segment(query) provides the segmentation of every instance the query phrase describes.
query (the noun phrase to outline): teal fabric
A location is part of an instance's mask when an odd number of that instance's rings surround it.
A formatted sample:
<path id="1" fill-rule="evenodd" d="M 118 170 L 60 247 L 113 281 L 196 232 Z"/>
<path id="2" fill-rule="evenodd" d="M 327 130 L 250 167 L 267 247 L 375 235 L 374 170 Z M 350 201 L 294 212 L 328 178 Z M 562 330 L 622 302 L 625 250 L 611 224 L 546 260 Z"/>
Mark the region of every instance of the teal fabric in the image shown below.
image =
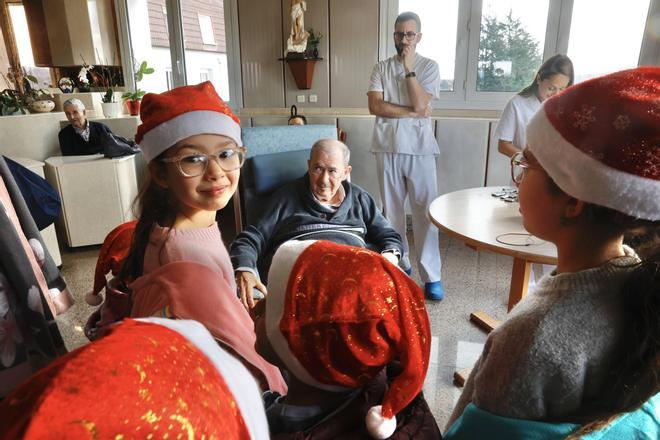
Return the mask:
<path id="1" fill-rule="evenodd" d="M 509 418 L 498 416 L 482 410 L 471 402 L 463 413 L 443 436 L 444 440 L 492 439 L 523 440 L 548 440 L 563 439 L 578 429 L 579 425 L 566 423 L 562 424 L 554 424 L 535 421 Z M 596 432 L 583 436 L 581 440 L 618 440 L 623 439 L 646 440 L 660 440 L 660 392 L 650 399 L 638 410 L 625 414 L 615 420 L 608 426 Z"/>
<path id="2" fill-rule="evenodd" d="M 297 150 L 310 149 L 315 142 L 321 139 L 337 139 L 337 128 L 333 125 L 313 125 L 297 126 L 280 125 L 276 126 L 246 127 L 242 129 L 242 139 L 243 143 L 247 148 L 247 158 L 257 155 L 274 153 Z"/>
<path id="3" fill-rule="evenodd" d="M 463 413 L 443 436 L 444 440 L 500 439 L 513 440 L 556 440 L 563 439 L 577 429 L 580 425 L 572 424 L 552 424 L 536 421 L 508 418 L 495 415 L 478 408 L 474 403 L 469 403 Z"/>

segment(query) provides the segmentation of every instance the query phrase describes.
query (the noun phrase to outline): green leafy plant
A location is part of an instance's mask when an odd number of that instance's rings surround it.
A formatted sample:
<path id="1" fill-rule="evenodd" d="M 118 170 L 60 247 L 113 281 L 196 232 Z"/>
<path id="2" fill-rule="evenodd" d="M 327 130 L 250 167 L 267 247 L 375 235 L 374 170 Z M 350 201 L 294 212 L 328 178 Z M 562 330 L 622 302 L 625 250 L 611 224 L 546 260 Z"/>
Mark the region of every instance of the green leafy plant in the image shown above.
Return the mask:
<path id="1" fill-rule="evenodd" d="M 102 97 L 102 102 L 105 103 L 110 103 L 115 102 L 114 97 L 114 91 L 112 88 L 108 88 Z"/>
<path id="2" fill-rule="evenodd" d="M 27 75 L 24 70 L 20 74 L 16 74 L 11 71 L 6 75 L 0 74 L 8 87 L 20 85 L 20 89 L 7 88 L 0 92 L 0 115 L 5 115 L 28 114 L 27 110 L 32 102 L 42 100 L 52 100 L 53 97 L 48 90 L 34 87 L 38 83 L 38 79 L 32 75 Z"/>
<path id="3" fill-rule="evenodd" d="M 323 34 L 319 31 L 314 30 L 313 28 L 309 28 L 308 31 L 309 35 L 308 36 L 307 43 L 313 48 L 317 48 L 320 43 L 321 39 L 323 38 Z"/>
<path id="4" fill-rule="evenodd" d="M 20 94 L 16 90 L 8 89 L 4 89 L 0 94 L 0 115 L 5 116 L 9 115 L 24 114 L 28 114 L 27 108 Z"/>
<path id="5" fill-rule="evenodd" d="M 154 73 L 155 69 L 148 66 L 146 61 L 142 61 L 140 64 L 136 64 L 134 78 L 135 76 L 135 84 L 143 80 L 144 75 L 148 75 Z M 134 90 L 136 91 L 128 91 L 122 94 L 122 99 L 126 101 L 133 101 L 140 100 L 146 93 L 146 91 L 139 89 Z"/>

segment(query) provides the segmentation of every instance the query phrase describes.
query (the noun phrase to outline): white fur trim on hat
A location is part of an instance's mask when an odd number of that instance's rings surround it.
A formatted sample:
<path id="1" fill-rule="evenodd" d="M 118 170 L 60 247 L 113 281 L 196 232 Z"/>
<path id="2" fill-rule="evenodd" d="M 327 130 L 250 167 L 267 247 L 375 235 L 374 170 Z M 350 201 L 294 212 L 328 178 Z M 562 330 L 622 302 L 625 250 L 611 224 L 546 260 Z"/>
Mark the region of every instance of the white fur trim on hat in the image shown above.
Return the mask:
<path id="1" fill-rule="evenodd" d="M 258 385 L 251 374 L 242 363 L 221 348 L 202 324 L 193 320 L 174 320 L 154 317 L 137 319 L 138 321 L 161 325 L 175 331 L 183 336 L 197 347 L 214 365 L 219 372 L 234 398 L 250 435 L 250 439 L 269 439 L 269 433 L 268 426 Z"/>
<path id="2" fill-rule="evenodd" d="M 228 115 L 215 111 L 199 110 L 181 114 L 157 126 L 145 133 L 140 143 L 140 147 L 148 163 L 176 143 L 191 136 L 201 134 L 217 134 L 226 136 L 234 140 L 238 146 L 242 146 L 240 125 Z"/>
<path id="3" fill-rule="evenodd" d="M 609 208 L 637 218 L 656 221 L 660 219 L 660 181 L 639 176 L 612 168 L 584 153 L 565 139 L 550 122 L 543 107 L 533 117 L 527 127 L 527 146 L 554 182 L 566 193 L 580 200 Z"/>
<path id="4" fill-rule="evenodd" d="M 365 418 L 365 422 L 368 433 L 375 439 L 387 439 L 395 432 L 397 423 L 395 417 L 389 418 L 384 418 L 382 415 L 382 405 L 378 405 L 370 408 Z"/>
<path id="5" fill-rule="evenodd" d="M 266 302 L 265 319 L 266 334 L 271 345 L 282 361 L 286 364 L 289 371 L 300 380 L 313 387 L 333 392 L 339 392 L 347 390 L 348 388 L 321 383 L 311 376 L 291 351 L 288 342 L 280 330 L 279 325 L 284 313 L 284 301 L 289 280 L 294 264 L 305 249 L 316 242 L 316 240 L 307 240 L 305 241 L 288 241 L 281 245 L 275 253 L 271 263 L 268 278 L 268 294 Z"/>

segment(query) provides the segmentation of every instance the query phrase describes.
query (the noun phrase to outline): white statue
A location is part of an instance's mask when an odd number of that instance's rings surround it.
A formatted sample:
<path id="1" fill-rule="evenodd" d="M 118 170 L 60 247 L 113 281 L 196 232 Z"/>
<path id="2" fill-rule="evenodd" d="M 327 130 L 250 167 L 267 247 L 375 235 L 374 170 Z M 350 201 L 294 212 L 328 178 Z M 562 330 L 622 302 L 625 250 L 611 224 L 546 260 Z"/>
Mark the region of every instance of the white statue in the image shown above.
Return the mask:
<path id="1" fill-rule="evenodd" d="M 299 53 L 304 53 L 307 45 L 307 39 L 309 34 L 304 27 L 304 13 L 306 10 L 306 4 L 305 0 L 291 0 L 291 5 L 290 9 L 291 17 L 291 33 L 287 41 L 287 48 L 285 52 L 285 55 L 292 52 Z"/>

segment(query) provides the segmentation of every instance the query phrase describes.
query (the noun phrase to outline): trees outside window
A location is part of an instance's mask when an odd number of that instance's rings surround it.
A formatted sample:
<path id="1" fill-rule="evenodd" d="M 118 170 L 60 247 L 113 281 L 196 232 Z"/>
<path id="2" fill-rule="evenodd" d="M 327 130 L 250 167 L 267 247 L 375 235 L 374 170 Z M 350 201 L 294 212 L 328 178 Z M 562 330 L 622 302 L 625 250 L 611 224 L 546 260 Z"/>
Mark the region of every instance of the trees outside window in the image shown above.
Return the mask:
<path id="1" fill-rule="evenodd" d="M 495 17 L 484 16 L 481 23 L 479 53 L 477 83 L 476 82 L 477 91 L 500 92 L 516 92 L 522 89 L 531 82 L 542 61 L 542 51 L 539 42 L 528 32 L 520 19 L 514 17 L 511 10 L 502 21 Z"/>

